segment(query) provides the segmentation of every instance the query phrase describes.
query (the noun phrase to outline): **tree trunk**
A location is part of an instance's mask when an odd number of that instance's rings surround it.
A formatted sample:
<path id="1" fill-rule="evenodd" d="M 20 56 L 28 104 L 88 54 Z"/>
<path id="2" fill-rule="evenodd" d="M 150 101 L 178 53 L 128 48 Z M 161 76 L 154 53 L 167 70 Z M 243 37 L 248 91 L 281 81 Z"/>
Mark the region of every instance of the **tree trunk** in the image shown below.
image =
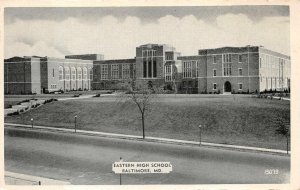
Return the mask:
<path id="1" fill-rule="evenodd" d="M 142 125 L 143 135 L 143 139 L 145 139 L 145 127 L 144 124 L 145 126 L 144 121 L 144 113 L 142 113 Z"/>

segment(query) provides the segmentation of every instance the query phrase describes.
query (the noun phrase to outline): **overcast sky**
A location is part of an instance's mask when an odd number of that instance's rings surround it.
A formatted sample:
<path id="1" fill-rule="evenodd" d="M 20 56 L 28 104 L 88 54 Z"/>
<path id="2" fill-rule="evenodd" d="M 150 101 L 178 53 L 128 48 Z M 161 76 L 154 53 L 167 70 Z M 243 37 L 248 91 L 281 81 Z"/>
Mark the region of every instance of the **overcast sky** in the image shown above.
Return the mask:
<path id="1" fill-rule="evenodd" d="M 135 54 L 135 47 L 143 44 L 150 43 L 170 44 L 184 55 L 196 55 L 198 49 L 231 46 L 262 45 L 269 49 L 290 55 L 289 29 L 290 25 L 288 6 L 239 6 L 215 7 L 143 7 L 111 8 L 5 8 L 5 58 L 16 56 L 28 56 L 33 55 L 55 57 L 63 57 L 68 54 L 103 53 L 106 59 L 134 58 Z"/>

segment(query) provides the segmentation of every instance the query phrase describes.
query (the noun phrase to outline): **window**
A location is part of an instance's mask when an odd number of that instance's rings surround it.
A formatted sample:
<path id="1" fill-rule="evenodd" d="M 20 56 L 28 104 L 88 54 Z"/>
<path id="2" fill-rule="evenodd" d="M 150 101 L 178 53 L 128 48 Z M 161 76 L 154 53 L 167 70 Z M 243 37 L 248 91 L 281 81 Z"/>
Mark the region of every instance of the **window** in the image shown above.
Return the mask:
<path id="1" fill-rule="evenodd" d="M 213 63 L 216 64 L 217 62 L 216 56 L 213 56 Z"/>
<path id="2" fill-rule="evenodd" d="M 262 58 L 259 58 L 260 69 L 262 66 Z"/>
<path id="3" fill-rule="evenodd" d="M 240 62 L 241 64 L 242 60 L 242 55 L 239 54 L 238 57 L 238 62 Z"/>
<path id="4" fill-rule="evenodd" d="M 231 71 L 231 67 L 232 67 L 231 63 L 224 63 L 223 66 L 224 72 L 224 76 L 231 76 L 232 75 Z"/>
<path id="5" fill-rule="evenodd" d="M 217 76 L 217 73 L 216 69 L 213 69 L 213 76 Z"/>
<path id="6" fill-rule="evenodd" d="M 57 85 L 55 84 L 51 84 L 50 87 L 52 89 L 56 89 L 57 87 Z"/>
<path id="7" fill-rule="evenodd" d="M 77 69 L 77 78 L 78 80 L 82 80 L 82 70 L 79 66 Z"/>
<path id="8" fill-rule="evenodd" d="M 69 67 L 65 67 L 65 80 L 70 80 L 70 71 Z"/>
<path id="9" fill-rule="evenodd" d="M 122 75 L 123 79 L 129 79 L 130 77 L 130 64 L 123 64 L 122 67 Z"/>
<path id="10" fill-rule="evenodd" d="M 63 67 L 60 66 L 59 69 L 59 79 L 61 82 L 64 78 Z"/>
<path id="11" fill-rule="evenodd" d="M 165 68 L 165 80 L 167 81 L 171 81 L 172 79 L 172 66 L 170 65 L 166 65 Z"/>
<path id="12" fill-rule="evenodd" d="M 117 64 L 113 64 L 112 63 L 111 68 L 112 79 L 119 79 L 119 65 Z"/>
<path id="13" fill-rule="evenodd" d="M 239 83 L 239 90 L 242 90 L 242 83 Z"/>
<path id="14" fill-rule="evenodd" d="M 213 83 L 213 90 L 216 90 L 217 88 L 217 84 L 215 83 Z"/>
<path id="15" fill-rule="evenodd" d="M 239 70 L 239 76 L 242 76 L 242 68 L 237 69 Z"/>
<path id="16" fill-rule="evenodd" d="M 53 67 L 52 73 L 53 77 L 55 77 L 54 73 L 54 69 Z"/>
<path id="17" fill-rule="evenodd" d="M 232 54 L 223 54 L 223 63 L 231 63 L 232 61 Z"/>
<path id="18" fill-rule="evenodd" d="M 101 79 L 103 80 L 108 79 L 108 65 L 107 64 L 103 64 L 102 66 L 101 64 Z"/>
<path id="19" fill-rule="evenodd" d="M 83 69 L 83 80 L 87 80 L 87 68 L 85 66 Z"/>
<path id="20" fill-rule="evenodd" d="M 71 68 L 72 80 L 76 80 L 76 69 L 73 67 Z"/>
<path id="21" fill-rule="evenodd" d="M 93 80 L 93 70 L 94 69 L 90 68 L 89 69 L 90 80 Z"/>
<path id="22" fill-rule="evenodd" d="M 157 74 L 156 62 L 156 58 L 154 56 L 156 55 L 156 51 L 152 50 L 145 50 L 146 53 L 142 55 L 146 55 L 147 56 L 143 56 L 143 77 L 146 78 L 155 78 Z"/>
<path id="23" fill-rule="evenodd" d="M 192 76 L 192 63 L 195 61 L 186 61 L 188 62 L 183 62 L 183 78 L 191 78 Z"/>
<path id="24" fill-rule="evenodd" d="M 222 55 L 223 57 L 223 75 L 226 76 L 230 76 L 232 75 L 231 71 L 232 63 L 231 65 L 232 59 L 232 54 L 224 54 Z"/>

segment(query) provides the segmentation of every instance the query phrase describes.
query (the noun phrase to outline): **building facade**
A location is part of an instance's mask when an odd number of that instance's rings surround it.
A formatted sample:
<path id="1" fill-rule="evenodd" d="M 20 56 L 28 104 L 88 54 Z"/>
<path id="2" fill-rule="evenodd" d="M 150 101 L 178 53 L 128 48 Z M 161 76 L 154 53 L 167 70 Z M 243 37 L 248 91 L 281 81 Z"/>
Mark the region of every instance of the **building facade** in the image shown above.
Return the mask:
<path id="1" fill-rule="evenodd" d="M 5 78 L 5 94 L 34 94 L 49 93 L 59 91 L 84 90 L 91 90 L 92 83 L 93 77 L 93 60 L 83 60 L 78 58 L 81 55 L 76 55 L 77 59 L 66 59 L 46 57 L 15 57 L 8 59 L 4 60 Z"/>
<path id="2" fill-rule="evenodd" d="M 120 59 L 116 60 L 112 60 L 94 61 L 93 64 L 93 73 L 94 73 L 93 77 L 92 88 L 95 90 L 108 90 L 125 89 L 129 83 L 135 80 L 136 74 L 136 60 L 134 59 Z"/>
<path id="3" fill-rule="evenodd" d="M 5 60 L 4 65 L 4 93 L 7 94 L 28 94 L 35 93 L 39 94 L 41 91 L 41 86 L 40 63 L 40 58 L 38 57 L 13 57 Z"/>
<path id="4" fill-rule="evenodd" d="M 291 72 L 290 57 L 264 48 L 260 46 L 230 47 L 224 47 L 212 49 L 199 49 L 198 55 L 190 56 L 181 56 L 179 52 L 173 47 L 163 44 L 147 44 L 136 47 L 136 56 L 132 59 L 103 60 L 104 56 L 100 54 L 68 55 L 64 59 L 44 57 L 16 57 L 5 60 L 5 93 L 9 94 L 34 93 L 47 93 L 57 91 L 86 90 L 99 90 L 108 89 L 113 90 L 126 89 L 130 83 L 134 82 L 136 87 L 142 86 L 155 87 L 163 89 L 172 90 L 178 93 L 250 93 L 266 91 L 285 91 L 290 89 L 290 82 Z"/>
<path id="5" fill-rule="evenodd" d="M 40 59 L 41 63 L 40 65 L 41 69 L 41 83 L 42 93 L 47 93 L 57 91 L 63 91 L 86 90 L 91 90 L 91 82 L 93 78 L 93 60 L 66 59 L 54 58 L 45 57 Z"/>
<path id="6" fill-rule="evenodd" d="M 290 89 L 290 57 L 258 46 L 247 46 L 245 47 L 225 47 L 213 49 L 203 49 L 198 51 L 198 56 L 190 56 L 178 57 L 182 60 L 183 70 L 183 82 L 187 81 L 188 84 L 186 88 L 189 88 L 198 86 L 198 93 L 249 93 L 266 91 L 282 91 Z"/>

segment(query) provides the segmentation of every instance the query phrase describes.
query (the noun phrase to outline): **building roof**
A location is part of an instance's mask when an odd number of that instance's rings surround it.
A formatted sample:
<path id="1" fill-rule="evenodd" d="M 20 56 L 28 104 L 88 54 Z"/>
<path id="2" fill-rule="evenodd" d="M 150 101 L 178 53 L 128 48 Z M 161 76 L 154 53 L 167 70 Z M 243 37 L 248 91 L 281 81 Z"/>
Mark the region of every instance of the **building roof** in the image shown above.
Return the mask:
<path id="1" fill-rule="evenodd" d="M 135 63 L 136 61 L 135 57 L 134 59 L 121 59 L 105 60 L 95 61 L 92 63 L 97 64 L 108 64 L 123 63 Z"/>

